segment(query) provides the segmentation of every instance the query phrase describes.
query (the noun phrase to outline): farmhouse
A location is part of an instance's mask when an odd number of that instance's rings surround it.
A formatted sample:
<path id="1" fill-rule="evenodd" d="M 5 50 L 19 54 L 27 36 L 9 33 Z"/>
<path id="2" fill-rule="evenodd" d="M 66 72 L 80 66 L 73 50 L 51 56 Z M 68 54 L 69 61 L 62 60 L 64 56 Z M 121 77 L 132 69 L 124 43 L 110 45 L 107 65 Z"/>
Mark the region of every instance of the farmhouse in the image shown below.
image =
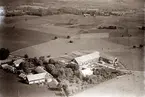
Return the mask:
<path id="1" fill-rule="evenodd" d="M 87 66 L 90 64 L 94 63 L 92 62 L 97 62 L 99 60 L 100 54 L 100 53 L 96 51 L 97 52 L 95 52 L 85 55 L 78 57 L 77 57 L 74 59 L 77 64 L 82 67 Z"/>
<path id="2" fill-rule="evenodd" d="M 20 63 L 25 61 L 23 60 L 25 59 L 20 59 L 16 60 L 13 62 L 15 66 L 15 67 L 19 67 Z"/>

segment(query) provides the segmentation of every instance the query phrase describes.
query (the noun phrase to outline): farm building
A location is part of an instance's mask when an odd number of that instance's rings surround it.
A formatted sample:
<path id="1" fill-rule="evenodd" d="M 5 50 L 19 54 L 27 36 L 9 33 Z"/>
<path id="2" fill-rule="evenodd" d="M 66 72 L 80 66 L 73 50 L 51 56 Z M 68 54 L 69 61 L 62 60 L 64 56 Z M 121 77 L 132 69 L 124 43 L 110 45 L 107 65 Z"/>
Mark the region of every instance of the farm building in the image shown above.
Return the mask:
<path id="1" fill-rule="evenodd" d="M 77 57 L 74 59 L 77 64 L 82 67 L 86 66 L 94 62 L 97 62 L 98 61 L 100 57 L 100 53 L 96 51 L 97 52 L 95 52 L 85 55 L 78 57 Z"/>
<path id="2" fill-rule="evenodd" d="M 20 59 L 16 60 L 13 62 L 15 66 L 15 67 L 19 67 L 20 63 L 25 61 L 23 60 L 25 59 Z"/>
<path id="3" fill-rule="evenodd" d="M 26 80 L 27 83 L 29 84 L 42 83 L 47 82 L 51 82 L 53 78 L 52 77 L 49 73 L 45 72 L 44 73 L 32 74 L 27 75 Z"/>
<path id="4" fill-rule="evenodd" d="M 27 78 L 26 74 L 22 73 L 20 73 L 19 75 L 19 79 L 20 78 L 24 80 L 26 80 L 26 76 Z"/>
<path id="5" fill-rule="evenodd" d="M 8 59 L 2 60 L 0 60 L 0 65 L 11 62 L 13 60 L 9 58 Z"/>
<path id="6" fill-rule="evenodd" d="M 45 77 L 47 73 L 40 73 L 38 74 L 31 74 L 27 75 L 26 82 L 29 84 L 41 83 L 45 82 Z"/>
<path id="7" fill-rule="evenodd" d="M 84 76 L 88 76 L 93 75 L 93 70 L 92 70 L 89 68 L 84 68 L 80 70 L 83 75 Z"/>
<path id="8" fill-rule="evenodd" d="M 3 64 L 2 66 L 1 64 L 2 69 L 7 70 L 13 73 L 14 73 L 16 72 L 16 68 L 7 64 Z"/>

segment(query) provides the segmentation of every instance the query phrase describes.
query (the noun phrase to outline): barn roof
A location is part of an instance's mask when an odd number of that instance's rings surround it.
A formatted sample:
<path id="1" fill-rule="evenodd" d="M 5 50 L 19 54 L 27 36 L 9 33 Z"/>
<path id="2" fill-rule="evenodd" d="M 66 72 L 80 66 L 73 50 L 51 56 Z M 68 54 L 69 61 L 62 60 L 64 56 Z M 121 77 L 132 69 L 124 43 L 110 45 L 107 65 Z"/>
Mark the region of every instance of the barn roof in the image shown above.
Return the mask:
<path id="1" fill-rule="evenodd" d="M 32 81 L 40 80 L 41 79 L 45 79 L 45 77 L 47 73 L 40 73 L 38 74 L 33 74 L 27 75 L 27 79 L 29 82 Z"/>
<path id="2" fill-rule="evenodd" d="M 17 68 L 19 66 L 21 62 L 24 62 L 24 59 L 19 59 L 13 62 Z"/>
<path id="3" fill-rule="evenodd" d="M 100 57 L 100 53 L 96 51 L 97 52 L 95 52 L 85 55 L 78 57 L 75 58 L 75 61 L 80 65 L 82 65 L 82 63 L 95 59 L 99 57 Z"/>

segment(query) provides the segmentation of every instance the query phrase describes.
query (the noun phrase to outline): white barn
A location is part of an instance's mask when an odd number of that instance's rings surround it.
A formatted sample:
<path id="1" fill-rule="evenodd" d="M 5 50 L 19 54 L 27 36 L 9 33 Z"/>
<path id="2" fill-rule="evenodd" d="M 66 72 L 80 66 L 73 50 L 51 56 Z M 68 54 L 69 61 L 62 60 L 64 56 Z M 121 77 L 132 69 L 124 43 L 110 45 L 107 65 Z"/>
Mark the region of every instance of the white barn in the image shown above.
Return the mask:
<path id="1" fill-rule="evenodd" d="M 78 57 L 75 58 L 75 61 L 78 63 L 76 64 L 80 64 L 78 65 L 83 67 L 88 65 L 94 62 L 97 62 L 99 60 L 100 54 L 100 53 L 96 51 L 97 52 L 95 52 L 85 55 Z"/>
<path id="2" fill-rule="evenodd" d="M 27 76 L 26 80 L 28 84 L 42 83 L 45 82 L 46 76 L 47 73 L 41 73 L 37 74 L 31 74 L 27 75 Z"/>
<path id="3" fill-rule="evenodd" d="M 34 74 L 30 74 L 26 76 L 26 82 L 29 84 L 44 83 L 45 82 L 49 83 L 53 81 L 53 76 L 47 72 L 43 72 L 43 73 Z"/>

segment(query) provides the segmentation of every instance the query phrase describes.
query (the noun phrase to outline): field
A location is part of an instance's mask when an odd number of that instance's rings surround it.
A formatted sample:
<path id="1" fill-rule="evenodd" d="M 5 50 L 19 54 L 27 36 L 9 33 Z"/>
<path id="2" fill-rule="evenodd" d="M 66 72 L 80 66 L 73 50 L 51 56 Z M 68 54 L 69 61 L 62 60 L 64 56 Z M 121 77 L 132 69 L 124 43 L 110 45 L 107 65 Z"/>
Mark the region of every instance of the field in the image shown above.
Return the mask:
<path id="1" fill-rule="evenodd" d="M 53 57 L 57 57 L 61 55 L 75 51 L 88 50 L 96 50 L 114 57 L 118 57 L 128 70 L 139 71 L 144 71 L 144 57 L 143 53 L 145 48 L 133 48 L 133 46 L 139 47 L 139 45 L 144 45 L 144 30 L 138 29 L 138 26 L 143 26 L 145 22 L 144 19 L 144 6 L 143 4 L 144 0 L 100 0 L 96 1 L 92 0 L 48 0 L 33 0 L 33 4 L 31 0 L 19 1 L 21 0 L 16 0 L 15 2 L 13 1 L 11 5 L 11 10 L 16 8 L 16 6 L 24 5 L 35 6 L 41 6 L 50 8 L 54 8 L 58 9 L 64 7 L 68 8 L 75 8 L 81 10 L 88 10 L 93 9 L 97 10 L 106 11 L 128 12 L 128 14 L 117 16 L 112 15 L 110 16 L 88 16 L 84 17 L 83 15 L 78 15 L 71 13 L 67 13 L 47 15 L 44 16 L 28 15 L 9 17 L 5 17 L 4 24 L 0 28 L 0 47 L 4 47 L 10 49 L 12 55 L 22 55 L 27 54 L 31 57 L 35 57 L 51 55 Z M 4 83 L 0 87 L 2 90 L 0 93 L 0 97 L 8 97 L 12 95 L 15 97 L 38 97 L 53 97 L 55 93 L 49 90 L 45 87 L 31 86 L 17 82 L 15 76 L 0 70 L 1 74 L 6 74 L 6 76 L 0 76 L 0 83 Z M 101 25 L 101 27 L 108 26 L 116 26 L 118 29 L 98 29 Z M 10 0 L 6 0 L 0 5 L 9 5 Z M 9 87 L 14 90 L 11 92 L 7 93 L 6 89 Z M 68 40 L 67 36 L 71 36 Z M 140 85 L 135 87 L 140 88 Z M 73 43 L 68 42 L 71 40 Z M 12 81 L 8 80 L 8 78 Z M 19 94 L 17 90 L 19 90 Z M 58 37 L 55 39 L 53 38 Z"/>

